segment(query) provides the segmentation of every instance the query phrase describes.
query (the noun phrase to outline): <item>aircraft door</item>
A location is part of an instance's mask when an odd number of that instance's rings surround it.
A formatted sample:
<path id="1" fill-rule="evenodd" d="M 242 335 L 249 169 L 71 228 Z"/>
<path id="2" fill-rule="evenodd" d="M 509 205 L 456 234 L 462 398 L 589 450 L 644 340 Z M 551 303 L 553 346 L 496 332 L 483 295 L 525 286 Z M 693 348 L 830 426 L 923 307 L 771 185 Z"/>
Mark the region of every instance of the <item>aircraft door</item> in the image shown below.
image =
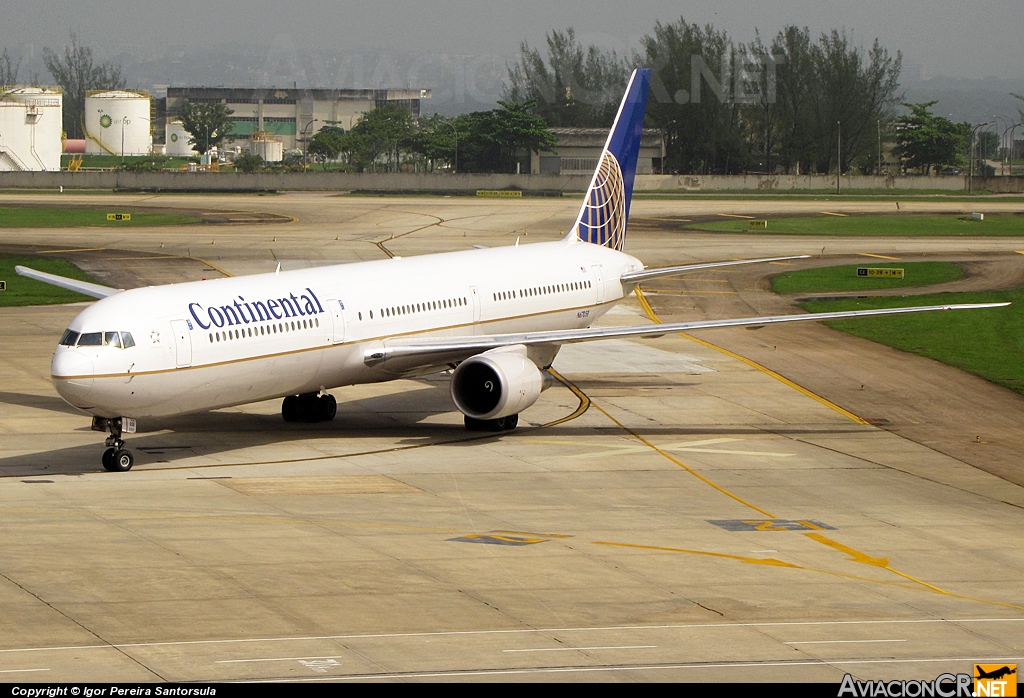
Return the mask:
<path id="1" fill-rule="evenodd" d="M 603 303 L 605 299 L 605 289 L 601 265 L 595 265 L 591 267 L 594 274 L 594 282 L 597 294 L 597 303 Z"/>
<path id="2" fill-rule="evenodd" d="M 328 299 L 327 302 L 328 311 L 332 318 L 333 326 L 332 343 L 339 344 L 344 342 L 346 332 L 344 316 L 344 306 L 338 299 Z"/>
<path id="3" fill-rule="evenodd" d="M 170 322 L 174 336 L 176 349 L 176 367 L 186 367 L 191 365 L 192 361 L 192 348 L 190 334 L 186 320 L 174 320 Z"/>
<path id="4" fill-rule="evenodd" d="M 471 285 L 470 292 L 473 311 L 473 323 L 480 323 L 481 313 L 481 303 L 477 287 Z"/>

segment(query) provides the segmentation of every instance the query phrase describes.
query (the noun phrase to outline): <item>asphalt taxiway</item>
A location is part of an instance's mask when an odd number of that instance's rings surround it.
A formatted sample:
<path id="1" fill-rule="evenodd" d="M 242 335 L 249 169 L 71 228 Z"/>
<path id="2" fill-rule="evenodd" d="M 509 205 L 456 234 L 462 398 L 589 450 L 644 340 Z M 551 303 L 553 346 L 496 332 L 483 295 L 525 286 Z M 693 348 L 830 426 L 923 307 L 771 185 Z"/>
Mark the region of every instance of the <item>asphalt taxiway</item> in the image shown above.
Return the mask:
<path id="1" fill-rule="evenodd" d="M 127 474 L 100 471 L 101 436 L 55 394 L 47 378 L 52 347 L 79 307 L 0 308 L 0 681 L 414 680 L 833 681 L 843 677 L 924 679 L 969 670 L 975 661 L 1018 662 L 1024 638 L 1023 464 L 1012 453 L 1024 426 L 1024 398 L 937 364 L 817 327 L 746 330 L 578 345 L 565 349 L 554 364 L 563 380 L 522 416 L 521 429 L 501 437 L 467 433 L 447 396 L 446 377 L 337 389 L 338 417 L 326 425 L 285 424 L 274 401 L 148 424 L 130 442 L 138 464 Z M 105 283 L 127 286 L 383 257 L 381 246 L 398 255 L 550 239 L 571 224 L 575 200 L 496 201 L 335 197 L 299 194 L 263 197 L 82 195 L 62 202 L 272 212 L 296 222 L 122 230 L 104 228 L 4 232 L 5 250 L 63 250 Z M 602 322 L 620 324 L 773 311 L 792 302 L 766 292 L 763 279 L 777 268 L 708 273 L 653 287 L 644 299 L 628 299 Z M 1007 238 L 825 239 L 831 261 L 871 254 L 962 259 L 1009 285 L 1024 266 L 1024 240 Z M 638 226 L 627 248 L 650 265 L 820 251 L 817 238 L 709 235 Z M 712 202 L 701 205 L 728 212 L 822 208 L 819 202 Z M 648 219 L 690 215 L 691 202 L 636 201 L 632 215 Z M 45 197 L 2 195 L 4 203 Z"/>

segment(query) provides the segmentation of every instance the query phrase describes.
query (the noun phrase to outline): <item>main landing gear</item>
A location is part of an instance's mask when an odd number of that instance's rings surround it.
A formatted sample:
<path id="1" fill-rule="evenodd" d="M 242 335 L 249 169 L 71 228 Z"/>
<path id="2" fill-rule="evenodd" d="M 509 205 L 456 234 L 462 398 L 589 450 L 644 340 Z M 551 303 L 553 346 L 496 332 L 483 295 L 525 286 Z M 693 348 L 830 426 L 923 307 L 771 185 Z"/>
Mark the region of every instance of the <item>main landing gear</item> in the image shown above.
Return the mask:
<path id="1" fill-rule="evenodd" d="M 515 429 L 518 423 L 518 414 L 492 419 L 482 420 L 465 416 L 465 425 L 467 430 L 472 431 L 489 431 L 493 432 L 508 431 Z"/>
<path id="2" fill-rule="evenodd" d="M 110 418 L 94 417 L 91 428 L 96 431 L 109 431 L 110 434 L 105 441 L 107 448 L 102 457 L 102 464 L 105 470 L 112 472 L 127 472 L 134 466 L 134 455 L 124 447 L 126 442 L 122 439 L 122 418 Z"/>
<path id="3" fill-rule="evenodd" d="M 287 422 L 306 422 L 313 423 L 333 420 L 336 414 L 337 408 L 336 398 L 329 394 L 319 395 L 315 393 L 308 393 L 284 398 L 282 405 L 282 417 Z"/>

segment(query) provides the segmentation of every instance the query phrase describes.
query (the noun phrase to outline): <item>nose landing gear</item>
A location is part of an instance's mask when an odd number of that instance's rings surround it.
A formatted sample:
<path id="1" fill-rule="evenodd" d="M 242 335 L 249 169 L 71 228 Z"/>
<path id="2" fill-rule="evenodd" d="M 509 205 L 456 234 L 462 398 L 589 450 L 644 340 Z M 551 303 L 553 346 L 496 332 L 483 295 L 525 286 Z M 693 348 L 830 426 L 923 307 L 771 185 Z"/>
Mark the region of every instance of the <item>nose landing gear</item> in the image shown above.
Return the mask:
<path id="1" fill-rule="evenodd" d="M 102 464 L 105 470 L 112 472 L 126 472 L 134 466 L 134 457 L 131 451 L 124 448 L 125 442 L 122 438 L 122 418 L 109 418 L 94 417 L 91 428 L 96 431 L 109 431 L 110 434 L 105 441 L 107 448 L 102 457 Z M 131 425 L 128 433 L 134 433 L 134 420 L 128 420 Z"/>

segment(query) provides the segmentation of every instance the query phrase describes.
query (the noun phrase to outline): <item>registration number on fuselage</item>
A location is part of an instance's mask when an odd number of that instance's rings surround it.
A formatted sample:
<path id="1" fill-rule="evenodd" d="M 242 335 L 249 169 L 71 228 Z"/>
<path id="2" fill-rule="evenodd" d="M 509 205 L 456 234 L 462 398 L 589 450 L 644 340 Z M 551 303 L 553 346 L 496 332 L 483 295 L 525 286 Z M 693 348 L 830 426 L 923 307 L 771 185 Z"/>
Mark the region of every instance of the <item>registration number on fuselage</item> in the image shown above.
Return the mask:
<path id="1" fill-rule="evenodd" d="M 588 317 L 590 313 L 590 310 L 582 310 L 577 313 L 577 317 L 581 319 L 584 318 Z"/>

